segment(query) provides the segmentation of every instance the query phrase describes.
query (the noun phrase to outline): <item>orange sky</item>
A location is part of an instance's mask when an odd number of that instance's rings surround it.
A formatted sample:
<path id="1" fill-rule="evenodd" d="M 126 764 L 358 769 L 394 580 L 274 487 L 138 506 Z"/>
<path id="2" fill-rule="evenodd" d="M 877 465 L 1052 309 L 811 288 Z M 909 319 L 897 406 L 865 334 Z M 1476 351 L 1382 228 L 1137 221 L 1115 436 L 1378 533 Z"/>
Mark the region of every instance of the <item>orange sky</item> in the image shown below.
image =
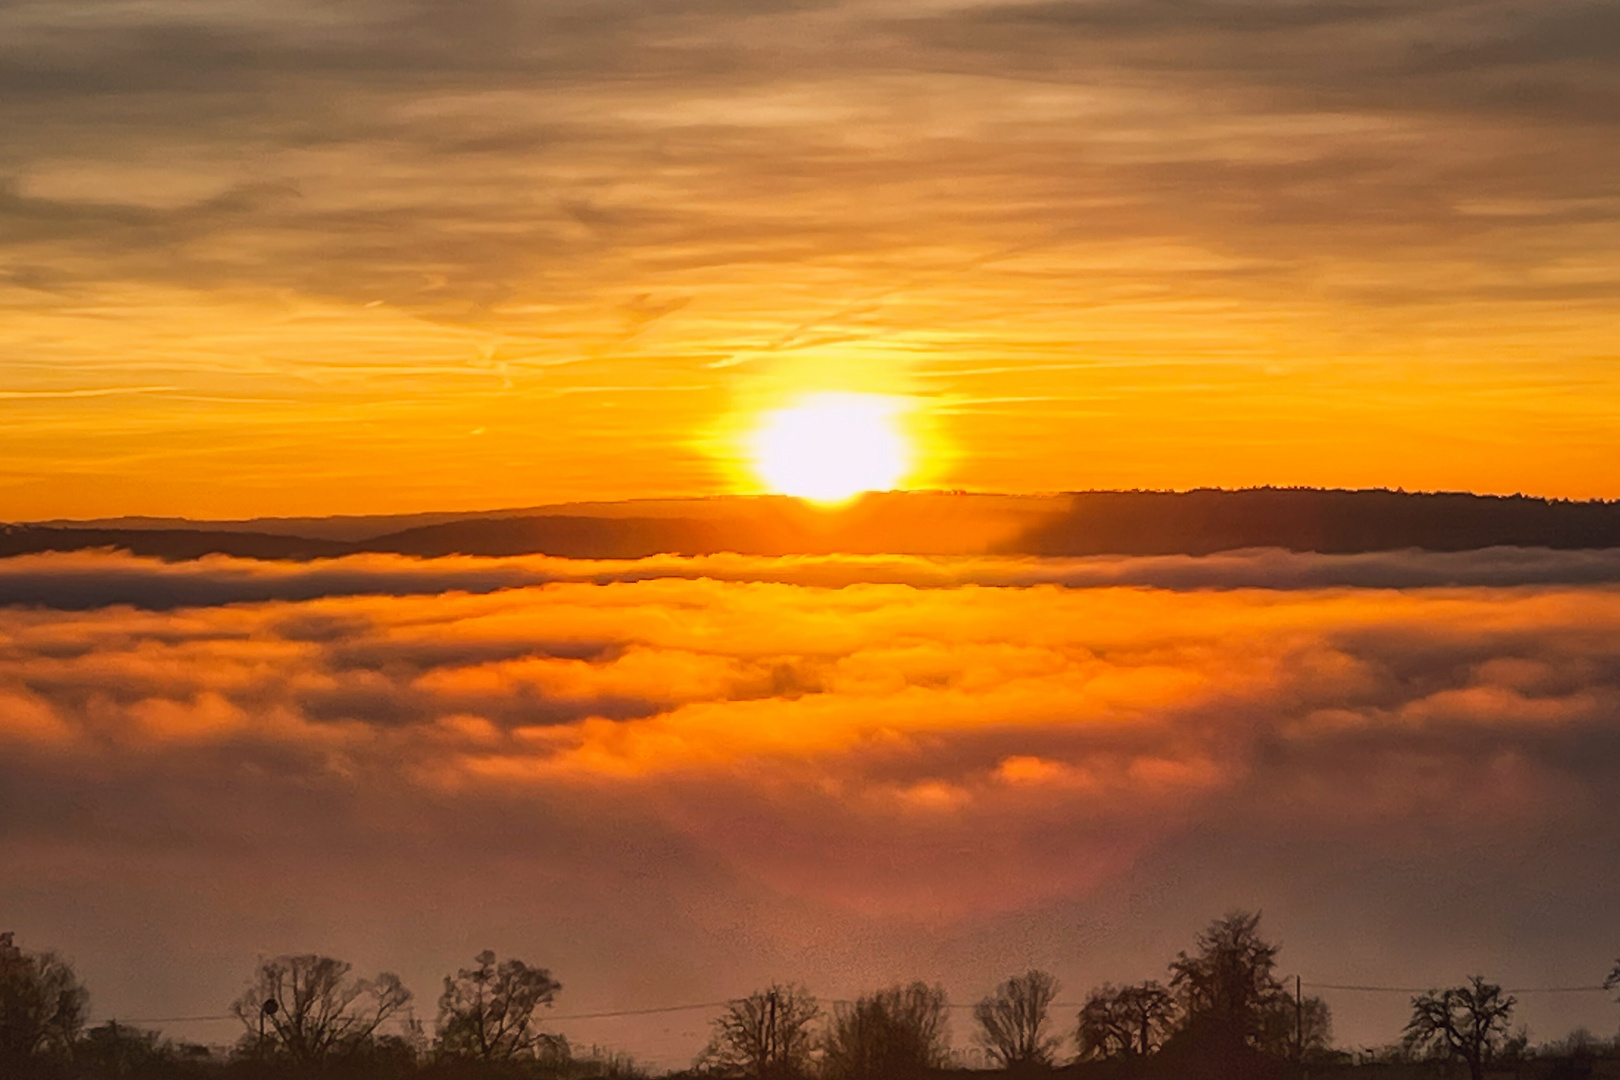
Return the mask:
<path id="1" fill-rule="evenodd" d="M 28 0 L 0 5 L 0 521 L 137 514 L 207 517 L 390 513 L 759 491 L 744 451 L 765 414 L 823 392 L 883 395 L 915 443 L 909 486 L 1001 492 L 1305 484 L 1620 498 L 1620 111 L 1619 22 L 1607 0 L 358 0 Z M 1049 967 L 1070 992 L 1153 977 L 1208 919 L 1233 906 L 1263 909 L 1287 969 L 1319 982 L 1439 985 L 1478 970 L 1512 985 L 1588 985 L 1608 968 L 1620 846 L 1620 572 L 1607 552 L 1238 553 L 1199 559 L 805 558 L 201 560 L 169 565 L 106 552 L 0 559 L 0 909 L 27 948 L 60 947 L 90 981 L 96 1017 L 207 1016 L 237 994 L 255 955 L 315 949 L 406 976 L 428 1019 L 437 980 L 485 947 L 553 967 L 580 1012 L 719 1000 L 783 979 L 841 998 L 902 978 L 941 979 L 960 1005 L 1027 966 Z M 703 1043 L 702 1015 L 566 1031 L 681 1067 Z M 1402 995 L 1330 999 L 1344 1046 L 1396 1039 L 1409 1003 Z M 1527 999 L 1521 1016 L 1541 1039 L 1614 1022 L 1609 998 Z"/>
<path id="2" fill-rule="evenodd" d="M 476 0 L 451 18 L 428 6 L 153 3 L 118 13 L 72 0 L 0 11 L 0 73 L 8 128 L 0 169 L 0 519 L 140 513 L 236 516 L 517 506 L 572 499 L 722 493 L 757 483 L 738 465 L 739 436 L 763 411 L 812 390 L 873 391 L 907 397 L 925 444 L 914 484 L 1008 491 L 1272 484 L 1463 489 L 1583 497 L 1620 495 L 1613 433 L 1620 418 L 1616 85 L 1604 5 L 1195 3 L 1059 0 L 668 5 L 650 0 L 593 0 L 580 15 L 551 4 Z"/>

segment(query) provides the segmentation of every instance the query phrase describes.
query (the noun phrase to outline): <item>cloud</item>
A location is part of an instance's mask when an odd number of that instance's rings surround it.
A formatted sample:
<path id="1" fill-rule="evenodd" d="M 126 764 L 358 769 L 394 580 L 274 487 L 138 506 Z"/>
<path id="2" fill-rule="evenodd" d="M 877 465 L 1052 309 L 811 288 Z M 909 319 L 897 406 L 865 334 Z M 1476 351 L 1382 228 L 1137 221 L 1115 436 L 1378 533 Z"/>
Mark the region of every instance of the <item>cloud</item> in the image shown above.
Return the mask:
<path id="1" fill-rule="evenodd" d="M 1450 0 L 1395 4 L 1372 0 L 1341 3 L 1300 3 L 1293 0 L 1208 0 L 1132 3 L 1109 0 L 1040 0 L 958 6 L 916 18 L 909 25 L 968 56 L 984 56 L 999 71 L 1025 71 L 1056 79 L 1084 78 L 1092 65 L 1236 91 L 1270 91 L 1285 105 L 1370 108 L 1395 114 L 1436 110 L 1474 116 L 1496 112 L 1535 113 L 1554 121 L 1590 119 L 1585 111 L 1616 91 L 1617 56 L 1603 31 L 1614 22 L 1613 10 L 1600 2 L 1531 9 L 1515 3 L 1460 3 Z"/>
<path id="2" fill-rule="evenodd" d="M 120 605 L 154 610 L 350 596 L 418 596 L 449 592 L 485 593 L 557 583 L 627 584 L 668 579 L 811 586 L 820 588 L 888 584 L 924 589 L 952 589 L 967 586 L 1092 588 L 1118 586 L 1176 590 L 1491 587 L 1620 584 L 1620 552 L 1609 550 L 1556 550 L 1501 547 L 1462 552 L 1399 551 L 1349 555 L 1322 555 L 1263 549 L 1198 556 L 1044 558 L 877 556 L 659 556 L 636 560 L 580 560 L 533 556 L 505 558 L 455 557 L 424 559 L 372 554 L 296 563 L 210 557 L 171 563 L 108 552 L 45 554 L 0 560 L 0 603 L 78 611 Z M 289 613 L 286 636 L 344 637 L 349 626 L 327 614 Z"/>
<path id="3" fill-rule="evenodd" d="M 1611 295 L 1613 283 L 1502 279 L 1503 270 L 1602 247 L 1583 227 L 1613 221 L 1613 200 L 1592 179 L 1617 148 L 1601 126 L 1619 92 L 1606 4 L 1309 3 L 1273 0 L 1126 3 L 1102 0 L 933 5 L 898 19 L 887 5 L 606 2 L 531 4 L 478 0 L 449 17 L 429 4 L 384 0 L 332 9 L 285 2 L 248 8 L 163 5 L 102 18 L 80 3 L 7 5 L 0 13 L 0 80 L 15 117 L 13 180 L 0 193 L 8 249 L 31 275 L 68 291 L 134 280 L 204 290 L 286 288 L 354 303 L 377 299 L 433 317 L 530 332 L 509 314 L 543 280 L 549 305 L 616 309 L 675 274 L 735 268 L 831 257 L 913 261 L 912 248 L 961 247 L 946 275 L 1054 247 L 1062 278 L 1091 281 L 1116 242 L 1201 247 L 1201 267 L 1178 283 L 1158 258 L 1151 273 L 1179 296 L 1206 286 L 1242 293 L 1328 259 L 1461 260 L 1497 275 L 1397 275 L 1422 296 L 1477 296 L 1492 286 L 1531 301 L 1553 287 Z M 888 316 L 845 294 L 827 333 L 864 341 Z M 157 177 L 164 152 L 187 159 L 144 198 L 119 176 L 129 161 Z M 1551 246 L 1535 255 L 1489 243 L 1507 227 Z M 1505 198 L 1522 208 L 1511 220 L 1460 211 Z M 1532 118 L 1541 126 L 1533 137 L 1480 142 Z M 939 208 L 925 238 L 914 223 L 918 197 Z M 778 329 L 817 324 L 827 313 L 785 312 Z M 713 342 L 708 349 L 758 348 L 774 334 Z M 631 291 L 608 289 L 626 261 L 639 268 Z M 1354 292 L 1356 275 L 1344 267 L 1322 279 Z M 926 258 L 905 272 L 935 278 L 941 267 Z M 986 301 L 1017 306 L 989 284 Z M 177 198 L 204 176 L 213 188 Z M 344 167 L 366 167 L 363 190 Z M 1589 167 L 1549 170 L 1550 159 Z"/>
<path id="4" fill-rule="evenodd" d="M 162 969 L 162 1008 L 205 1014 L 257 951 L 325 947 L 430 986 L 440 968 L 492 940 L 558 967 L 577 1008 L 664 1004 L 737 992 L 758 978 L 803 977 L 832 995 L 900 976 L 944 977 L 969 991 L 1024 963 L 1046 963 L 1076 985 L 1151 975 L 1205 918 L 1236 902 L 1264 906 L 1308 977 L 1422 982 L 1481 967 L 1580 982 L 1571 969 L 1606 946 L 1591 939 L 1585 908 L 1619 899 L 1599 857 L 1617 841 L 1613 771 L 1620 758 L 1620 593 L 1602 554 L 1499 551 L 1467 555 L 1287 556 L 1267 551 L 1193 560 L 648 560 L 627 564 L 367 558 L 295 567 L 219 560 L 167 565 L 94 554 L 7 561 L 8 583 L 43 582 L 33 603 L 0 610 L 0 854 L 12 869 L 0 894 L 23 930 L 86 956 L 121 1016 L 154 992 L 120 977 L 118 964 Z M 1537 902 L 1560 936 L 1492 937 L 1488 928 Z M 632 1047 L 677 1063 L 702 1037 L 624 1030 Z M 1349 1003 L 1340 1035 L 1361 1042 L 1394 1037 L 1389 1018 Z M 1424 931 L 1411 903 L 1448 895 L 1450 924 Z M 90 883 L 115 906 L 94 915 L 64 899 Z M 194 925 L 198 956 L 156 956 L 181 928 Z M 638 975 L 654 953 L 662 975 Z"/>

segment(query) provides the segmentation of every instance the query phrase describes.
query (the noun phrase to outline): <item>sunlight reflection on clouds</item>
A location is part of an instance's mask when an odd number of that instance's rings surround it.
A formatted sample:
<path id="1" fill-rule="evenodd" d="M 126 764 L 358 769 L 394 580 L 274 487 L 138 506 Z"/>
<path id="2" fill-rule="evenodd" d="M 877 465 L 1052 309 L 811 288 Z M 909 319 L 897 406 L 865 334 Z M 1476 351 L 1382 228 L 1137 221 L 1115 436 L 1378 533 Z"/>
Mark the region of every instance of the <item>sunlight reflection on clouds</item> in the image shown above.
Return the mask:
<path id="1" fill-rule="evenodd" d="M 79 760 L 127 776 L 232 758 L 270 762 L 289 784 L 320 775 L 337 784 L 406 783 L 427 799 L 485 799 L 495 792 L 616 791 L 753 877 L 867 908 L 905 910 L 932 891 L 930 858 L 986 835 L 1008 845 L 985 889 L 957 889 L 951 905 L 1006 907 L 1061 893 L 1208 813 L 1261 816 L 1282 797 L 1293 815 L 1336 827 L 1389 827 L 1413 816 L 1459 830 L 1510 820 L 1529 826 L 1581 815 L 1597 773 L 1575 750 L 1620 738 L 1620 593 L 1605 587 L 1173 590 L 1136 587 L 816 585 L 682 576 L 613 580 L 571 581 L 478 594 L 336 596 L 160 611 L 0 610 L 0 735 L 19 756 Z M 1033 869 L 1015 853 L 1039 834 L 1076 847 L 1071 870 Z M 754 577 L 791 576 L 795 560 L 752 560 Z M 128 559 L 86 555 L 73 565 L 129 571 Z M 784 852 L 818 850 L 813 876 Z"/>

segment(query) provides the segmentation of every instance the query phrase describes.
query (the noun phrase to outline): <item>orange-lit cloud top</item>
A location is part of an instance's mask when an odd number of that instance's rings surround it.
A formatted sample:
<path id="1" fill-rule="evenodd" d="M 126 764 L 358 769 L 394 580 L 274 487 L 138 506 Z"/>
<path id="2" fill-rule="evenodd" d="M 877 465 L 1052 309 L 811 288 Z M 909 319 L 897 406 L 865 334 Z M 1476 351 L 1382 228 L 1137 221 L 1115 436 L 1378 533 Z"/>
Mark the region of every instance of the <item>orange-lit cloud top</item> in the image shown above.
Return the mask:
<path id="1" fill-rule="evenodd" d="M 9 609 L 0 614 L 0 733 L 14 753 L 122 772 L 181 755 L 271 755 L 289 772 L 345 781 L 385 772 L 431 800 L 475 799 L 492 790 L 587 788 L 667 804 L 680 829 L 748 876 L 876 913 L 1016 907 L 1077 890 L 1212 804 L 1277 807 L 1330 830 L 1354 822 L 1388 825 L 1393 844 L 1410 828 L 1486 829 L 1579 816 L 1590 792 L 1559 755 L 1584 739 L 1613 736 L 1620 695 L 1612 664 L 1620 642 L 1620 593 L 1608 588 L 1237 591 L 857 584 L 831 589 L 779 582 L 696 579 L 676 576 L 505 589 L 491 594 L 365 595 L 160 611 Z M 997 866 L 983 886 L 941 890 L 934 857 L 972 835 L 1020 841 L 1061 820 L 1049 842 L 1074 849 L 1061 869 L 1025 860 L 1018 845 L 983 855 Z M 139 570 L 141 561 L 96 556 L 34 559 L 35 569 Z M 748 560 L 755 576 L 791 575 L 794 560 Z M 853 846 L 848 836 L 882 822 L 894 835 Z M 714 816 L 717 792 L 749 821 Z M 815 850 L 778 846 L 782 828 Z M 810 836 L 792 819 L 814 806 Z M 449 571 L 431 562 L 413 565 L 422 576 Z M 215 561 L 215 575 L 254 566 Z"/>
<path id="2" fill-rule="evenodd" d="M 470 0 L 447 13 L 399 0 L 334 9 L 288 0 L 239 7 L 156 3 L 112 14 L 89 0 L 61 0 L 0 11 L 0 76 L 8 125 L 0 204 L 0 519 L 139 512 L 222 516 L 516 505 L 580 498 L 714 493 L 754 482 L 738 460 L 759 416 L 807 392 L 870 392 L 909 399 L 925 438 L 914 483 L 999 490 L 1305 483 L 1615 496 L 1620 490 L 1612 448 L 1617 297 L 1615 73 L 1612 11 L 1603 3 L 1140 3 L 1136 0 L 1008 0 L 930 4 L 589 0 L 579 5 Z"/>
<path id="3" fill-rule="evenodd" d="M 658 559 L 631 563 L 366 557 L 295 566 L 214 559 L 174 566 L 111 555 L 42 556 L 0 566 L 0 598 L 38 585 L 29 602 L 0 609 L 0 856 L 9 868 L 0 899 L 24 928 L 103 961 L 111 1008 L 205 1013 L 254 952 L 320 947 L 430 980 L 472 940 L 544 955 L 573 989 L 575 1006 L 657 1005 L 732 993 L 763 977 L 807 978 L 829 994 L 919 973 L 976 987 L 1024 963 L 1044 963 L 1075 985 L 1150 975 L 1201 919 L 1234 903 L 1262 904 L 1309 975 L 1413 982 L 1500 965 L 1557 982 L 1598 946 L 1579 923 L 1588 907 L 1613 904 L 1614 769 L 1620 762 L 1620 596 L 1614 567 L 1589 552 L 1325 557 L 1255 553 L 1200 559 Z M 1373 1040 L 1392 1019 L 1364 1002 L 1341 1011 L 1341 1035 Z M 680 1058 L 681 1037 L 625 1029 L 629 1044 Z M 1501 938 L 1487 928 L 1536 903 L 1540 928 Z M 216 962 L 159 956 L 178 934 Z M 1470 578 L 1470 587 L 1380 588 Z"/>

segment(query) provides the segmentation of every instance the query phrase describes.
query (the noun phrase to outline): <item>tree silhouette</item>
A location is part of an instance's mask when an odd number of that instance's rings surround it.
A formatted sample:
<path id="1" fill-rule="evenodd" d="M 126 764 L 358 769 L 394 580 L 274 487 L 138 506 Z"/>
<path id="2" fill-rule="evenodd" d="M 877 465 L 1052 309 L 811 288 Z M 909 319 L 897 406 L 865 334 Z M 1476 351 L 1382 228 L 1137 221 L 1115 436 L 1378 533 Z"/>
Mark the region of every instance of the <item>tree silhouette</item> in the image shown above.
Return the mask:
<path id="1" fill-rule="evenodd" d="M 487 1061 L 505 1061 L 533 1057 L 545 1051 L 554 1051 L 563 1046 L 559 1037 L 534 1030 L 534 1011 L 542 1005 L 549 1007 L 562 986 L 547 969 L 530 966 L 515 958 L 496 963 L 496 953 L 487 949 L 476 956 L 477 967 L 459 970 L 455 977 L 446 976 L 439 1003 L 438 1034 L 441 1053 Z"/>
<path id="2" fill-rule="evenodd" d="M 830 1080 L 911 1080 L 949 1062 L 947 1035 L 947 1000 L 943 986 L 930 987 L 919 980 L 905 986 L 897 986 L 859 998 L 853 1005 L 837 1008 L 825 1046 L 824 1069 Z"/>
<path id="3" fill-rule="evenodd" d="M 1215 921 L 1198 936 L 1196 954 L 1181 952 L 1171 964 L 1171 987 L 1179 998 L 1188 1025 L 1201 1025 L 1253 1048 L 1266 1047 L 1275 1023 L 1269 1019 L 1290 1002 L 1286 991 L 1274 973 L 1278 948 L 1258 936 L 1259 913 L 1234 911 Z"/>
<path id="4" fill-rule="evenodd" d="M 1606 977 L 1602 985 L 1605 990 L 1613 991 L 1620 987 L 1620 960 L 1616 960 L 1615 964 L 1611 971 Z"/>
<path id="5" fill-rule="evenodd" d="M 1303 1060 L 1320 1054 L 1328 1049 L 1331 1041 L 1331 1012 L 1326 1002 L 1320 997 L 1308 996 L 1296 1000 L 1290 996 L 1273 1004 L 1267 1016 L 1266 1033 L 1261 1045 L 1268 1052 Z"/>
<path id="6" fill-rule="evenodd" d="M 315 1069 L 356 1052 L 369 1041 L 378 1028 L 407 1004 L 412 997 L 395 974 L 382 973 L 373 980 L 349 979 L 350 964 L 329 957 L 291 954 L 260 962 L 252 985 L 230 1007 L 247 1029 L 247 1041 L 265 1039 L 261 1049 L 285 1056 L 302 1069 Z"/>
<path id="7" fill-rule="evenodd" d="M 792 985 L 775 985 L 729 1004 L 725 1012 L 714 1021 L 710 1042 L 697 1061 L 701 1069 L 762 1080 L 792 1080 L 812 1074 L 815 1040 L 811 1025 L 822 1014 L 818 1002 L 802 988 Z"/>
<path id="8" fill-rule="evenodd" d="M 1412 999 L 1413 1014 L 1405 1029 L 1405 1043 L 1412 1050 L 1461 1058 L 1468 1064 L 1471 1080 L 1482 1080 L 1486 1064 L 1503 1043 L 1508 1031 L 1508 1024 L 1516 999 L 1504 995 L 1500 985 L 1486 983 L 1480 975 L 1470 976 L 1468 985 L 1418 995 Z"/>
<path id="9" fill-rule="evenodd" d="M 1126 1056 L 1148 1056 L 1159 1048 L 1168 1034 L 1177 1011 L 1174 996 L 1156 980 L 1118 988 L 1108 985 L 1092 991 L 1079 1014 L 1078 1039 L 1082 1057 L 1107 1058 Z"/>
<path id="10" fill-rule="evenodd" d="M 67 1055 L 83 1026 L 88 1007 L 88 993 L 69 965 L 53 952 L 26 953 L 15 945 L 13 932 L 0 933 L 0 1060 Z"/>
<path id="11" fill-rule="evenodd" d="M 92 1076 L 121 1077 L 138 1077 L 177 1074 L 176 1055 L 172 1046 L 156 1032 L 113 1022 L 109 1022 L 85 1031 L 73 1048 L 74 1064 Z"/>
<path id="12" fill-rule="evenodd" d="M 994 1061 L 1006 1069 L 1050 1067 L 1062 1039 L 1045 1034 L 1051 1003 L 1055 1000 L 1058 988 L 1057 980 L 1045 971 L 1031 970 L 1001 984 L 993 995 L 985 997 L 974 1007 L 974 1015 L 979 1027 L 978 1038 Z"/>

